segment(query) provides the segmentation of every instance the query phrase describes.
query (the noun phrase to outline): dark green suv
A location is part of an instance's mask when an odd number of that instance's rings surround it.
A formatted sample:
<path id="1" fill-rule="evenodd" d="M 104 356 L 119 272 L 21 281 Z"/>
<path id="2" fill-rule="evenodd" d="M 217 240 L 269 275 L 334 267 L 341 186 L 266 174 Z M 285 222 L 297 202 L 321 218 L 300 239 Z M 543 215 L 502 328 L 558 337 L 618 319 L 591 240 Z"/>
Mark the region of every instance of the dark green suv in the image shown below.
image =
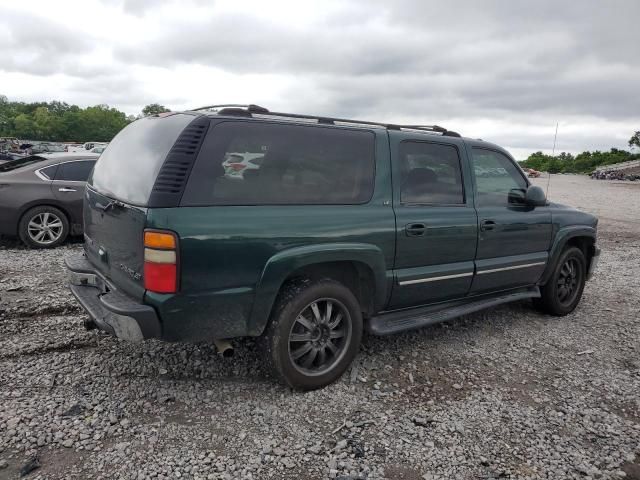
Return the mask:
<path id="1" fill-rule="evenodd" d="M 139 119 L 122 130 L 103 152 L 87 184 L 84 207 L 85 254 L 69 260 L 71 290 L 90 315 L 87 327 L 97 327 L 125 339 L 160 338 L 169 341 L 212 341 L 226 352 L 229 337 L 259 336 L 268 363 L 284 382 L 299 389 L 318 388 L 338 379 L 358 352 L 363 329 L 382 335 L 413 329 L 502 303 L 531 298 L 544 312 L 565 316 L 576 307 L 600 252 L 596 246 L 596 217 L 546 201 L 543 190 L 532 185 L 508 153 L 494 144 L 465 138 L 441 127 L 387 124 L 273 112 L 251 105 L 212 107 Z"/>

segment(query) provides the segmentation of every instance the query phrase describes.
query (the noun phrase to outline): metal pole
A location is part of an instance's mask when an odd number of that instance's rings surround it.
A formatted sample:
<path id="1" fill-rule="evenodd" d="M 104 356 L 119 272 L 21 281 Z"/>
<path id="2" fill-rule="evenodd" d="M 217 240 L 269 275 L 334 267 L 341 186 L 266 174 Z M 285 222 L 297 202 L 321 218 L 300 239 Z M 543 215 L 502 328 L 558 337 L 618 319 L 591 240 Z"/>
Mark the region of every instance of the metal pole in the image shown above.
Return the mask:
<path id="1" fill-rule="evenodd" d="M 555 132 L 553 145 L 552 152 L 552 157 L 556 156 L 555 155 L 555 151 L 557 138 L 558 128 L 559 123 L 557 121 Z M 548 180 L 546 190 L 546 196 L 548 199 L 549 186 L 551 177 L 551 173 L 549 171 L 548 174 Z"/>

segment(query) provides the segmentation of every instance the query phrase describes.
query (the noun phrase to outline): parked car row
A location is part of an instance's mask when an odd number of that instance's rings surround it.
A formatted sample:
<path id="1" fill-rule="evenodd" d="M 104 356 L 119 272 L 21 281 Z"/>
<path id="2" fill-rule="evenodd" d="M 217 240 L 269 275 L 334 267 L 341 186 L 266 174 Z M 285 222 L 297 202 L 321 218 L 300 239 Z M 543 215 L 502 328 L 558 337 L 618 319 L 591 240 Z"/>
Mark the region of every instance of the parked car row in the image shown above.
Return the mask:
<path id="1" fill-rule="evenodd" d="M 592 179 L 607 180 L 620 180 L 633 181 L 640 180 L 640 173 L 629 173 L 622 170 L 599 170 L 591 173 L 590 176 Z"/>
<path id="2" fill-rule="evenodd" d="M 87 142 L 83 144 L 65 144 L 65 151 L 72 153 L 86 153 L 86 151 L 92 151 L 98 148 L 104 149 L 109 142 Z"/>

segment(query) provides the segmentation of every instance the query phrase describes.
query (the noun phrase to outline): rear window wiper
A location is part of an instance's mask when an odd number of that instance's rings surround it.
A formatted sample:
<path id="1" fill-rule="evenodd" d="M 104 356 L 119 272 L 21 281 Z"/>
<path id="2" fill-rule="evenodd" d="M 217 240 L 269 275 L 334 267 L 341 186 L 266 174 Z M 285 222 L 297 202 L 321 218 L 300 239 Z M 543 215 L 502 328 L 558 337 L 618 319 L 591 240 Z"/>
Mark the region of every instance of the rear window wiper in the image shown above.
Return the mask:
<path id="1" fill-rule="evenodd" d="M 124 208 L 125 204 L 116 200 L 111 200 L 105 205 L 98 205 L 101 209 L 102 207 L 103 212 L 107 212 L 108 210 L 112 208 L 119 207 Z"/>

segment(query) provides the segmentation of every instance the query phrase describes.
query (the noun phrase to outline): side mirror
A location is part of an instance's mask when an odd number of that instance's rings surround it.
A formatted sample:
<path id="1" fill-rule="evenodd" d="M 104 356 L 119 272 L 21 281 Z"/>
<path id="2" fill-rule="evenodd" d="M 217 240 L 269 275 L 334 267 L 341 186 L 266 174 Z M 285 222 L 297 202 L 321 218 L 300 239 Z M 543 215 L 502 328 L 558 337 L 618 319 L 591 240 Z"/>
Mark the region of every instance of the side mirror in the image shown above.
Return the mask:
<path id="1" fill-rule="evenodd" d="M 547 205 L 547 201 L 546 196 L 544 191 L 541 187 L 534 185 L 530 185 L 526 191 L 525 196 L 525 204 L 532 206 L 543 206 Z"/>
<path id="2" fill-rule="evenodd" d="M 526 204 L 526 193 L 524 189 L 515 188 L 510 190 L 508 194 L 508 204 L 522 205 Z"/>

